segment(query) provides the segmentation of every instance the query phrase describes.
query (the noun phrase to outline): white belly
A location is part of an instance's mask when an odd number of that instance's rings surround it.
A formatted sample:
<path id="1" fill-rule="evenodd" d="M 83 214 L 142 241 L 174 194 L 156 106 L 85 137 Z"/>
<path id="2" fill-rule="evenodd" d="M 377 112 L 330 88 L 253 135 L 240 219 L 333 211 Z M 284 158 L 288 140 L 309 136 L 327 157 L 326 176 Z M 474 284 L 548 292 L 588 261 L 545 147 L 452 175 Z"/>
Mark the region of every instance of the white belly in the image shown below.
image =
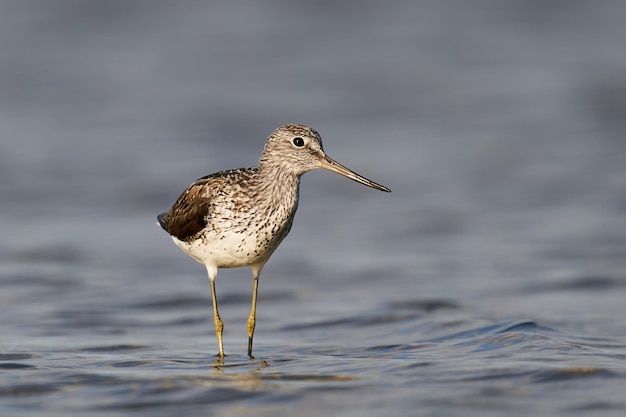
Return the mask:
<path id="1" fill-rule="evenodd" d="M 256 263 L 269 254 L 260 254 L 256 252 L 257 244 L 254 234 L 238 233 L 229 233 L 221 236 L 206 236 L 188 243 L 184 242 L 172 237 L 175 244 L 197 261 L 205 265 L 211 265 L 218 268 L 230 268 L 246 266 Z"/>

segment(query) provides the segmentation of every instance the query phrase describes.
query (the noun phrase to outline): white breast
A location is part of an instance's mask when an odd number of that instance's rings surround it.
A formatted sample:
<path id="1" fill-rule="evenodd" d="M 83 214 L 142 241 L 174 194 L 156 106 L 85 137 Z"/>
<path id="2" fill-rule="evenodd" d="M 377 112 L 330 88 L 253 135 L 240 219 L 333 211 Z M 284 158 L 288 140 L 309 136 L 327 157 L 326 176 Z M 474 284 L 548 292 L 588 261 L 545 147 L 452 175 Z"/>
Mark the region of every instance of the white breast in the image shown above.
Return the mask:
<path id="1" fill-rule="evenodd" d="M 196 240 L 187 243 L 179 240 L 173 237 L 174 243 L 198 262 L 204 265 L 211 265 L 218 268 L 229 268 L 246 266 L 255 263 L 260 257 L 255 253 L 256 245 L 256 238 L 253 233 L 234 233 L 230 232 L 222 235 L 210 236 L 204 236 Z"/>

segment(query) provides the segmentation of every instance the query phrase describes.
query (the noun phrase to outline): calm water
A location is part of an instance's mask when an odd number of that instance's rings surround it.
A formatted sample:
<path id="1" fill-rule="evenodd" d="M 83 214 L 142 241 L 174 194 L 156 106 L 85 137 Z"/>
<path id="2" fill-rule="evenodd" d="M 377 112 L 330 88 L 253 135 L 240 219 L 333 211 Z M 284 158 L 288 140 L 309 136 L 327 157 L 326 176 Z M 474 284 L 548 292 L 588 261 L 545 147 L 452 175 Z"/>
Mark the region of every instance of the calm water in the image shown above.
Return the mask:
<path id="1" fill-rule="evenodd" d="M 313 2 L 181 3 L 54 0 L 50 2 L 7 1 L 0 3 L 0 354 L 0 416 L 153 416 L 220 415 L 291 416 L 519 416 L 578 415 L 623 416 L 626 411 L 626 108 L 625 2 L 504 2 L 500 0 L 461 2 Z M 261 278 L 254 362 L 246 359 L 246 319 L 253 282 L 247 269 L 222 270 L 217 281 L 228 358 L 216 364 L 209 285 L 203 268 L 181 253 L 154 221 L 193 179 L 219 170 L 255 164 L 268 133 L 285 122 L 305 122 L 320 131 L 330 156 L 393 190 L 393 194 L 380 193 L 330 173 L 314 172 L 303 177 L 301 203 L 293 230 L 265 268 Z"/>

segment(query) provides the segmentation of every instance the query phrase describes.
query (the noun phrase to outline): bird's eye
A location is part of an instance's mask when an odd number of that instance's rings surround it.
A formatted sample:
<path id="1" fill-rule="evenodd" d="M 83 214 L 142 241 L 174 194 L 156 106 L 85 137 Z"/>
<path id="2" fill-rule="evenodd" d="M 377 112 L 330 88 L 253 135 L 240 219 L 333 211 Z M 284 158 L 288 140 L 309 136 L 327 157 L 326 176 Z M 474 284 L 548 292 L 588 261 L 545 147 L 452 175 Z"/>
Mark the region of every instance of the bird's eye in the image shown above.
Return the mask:
<path id="1" fill-rule="evenodd" d="M 293 145 L 297 147 L 303 147 L 304 145 L 304 139 L 300 137 L 294 137 L 292 141 Z"/>

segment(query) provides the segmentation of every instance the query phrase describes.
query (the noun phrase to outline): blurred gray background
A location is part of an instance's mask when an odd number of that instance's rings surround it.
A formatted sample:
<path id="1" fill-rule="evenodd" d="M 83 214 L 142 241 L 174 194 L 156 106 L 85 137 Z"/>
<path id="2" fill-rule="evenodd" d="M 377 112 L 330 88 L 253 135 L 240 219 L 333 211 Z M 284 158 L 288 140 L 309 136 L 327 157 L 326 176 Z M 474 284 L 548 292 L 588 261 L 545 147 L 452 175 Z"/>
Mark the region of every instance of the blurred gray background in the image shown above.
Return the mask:
<path id="1" fill-rule="evenodd" d="M 266 136 L 281 123 L 308 123 L 321 132 L 329 155 L 395 190 L 384 197 L 327 174 L 309 174 L 303 184 L 303 201 L 292 240 L 305 240 L 314 231 L 317 243 L 290 243 L 314 252 L 329 246 L 328 233 L 343 225 L 358 236 L 338 237 L 344 244 L 369 246 L 368 260 L 382 250 L 381 262 L 396 270 L 416 265 L 421 247 L 437 245 L 438 238 L 456 235 L 468 240 L 472 251 L 488 250 L 496 261 L 504 252 L 516 256 L 533 249 L 517 245 L 530 238 L 574 259 L 591 254 L 618 258 L 626 232 L 620 219 L 626 210 L 624 169 L 626 92 L 624 40 L 626 9 L 620 2 L 547 1 L 397 2 L 244 2 L 82 1 L 56 0 L 51 2 L 7 1 L 0 3 L 1 206 L 4 235 L 2 253 L 60 248 L 101 264 L 130 263 L 171 256 L 151 222 L 153 215 L 168 208 L 183 188 L 195 178 L 226 168 L 255 165 Z M 361 241 L 372 236 L 386 240 L 378 244 Z M 321 255 L 307 252 L 306 260 Z"/>
<path id="2" fill-rule="evenodd" d="M 168 354 L 179 356 L 178 344 L 213 352 L 209 291 L 204 270 L 176 248 L 155 223 L 157 214 L 168 209 L 183 189 L 196 178 L 224 169 L 255 165 L 267 136 L 279 125 L 291 122 L 309 124 L 321 133 L 327 154 L 363 175 L 391 188 L 392 194 L 379 193 L 330 173 L 315 172 L 304 175 L 299 209 L 292 232 L 267 265 L 261 278 L 257 346 L 267 356 L 278 346 L 338 346 L 417 343 L 453 328 L 420 321 L 408 326 L 397 311 L 418 311 L 419 319 L 430 306 L 456 306 L 467 329 L 485 321 L 530 320 L 574 338 L 601 338 L 624 350 L 626 264 L 626 3 L 618 1 L 304 1 L 213 1 L 9 0 L 0 2 L 0 306 L 3 350 L 34 352 L 51 345 L 70 361 L 84 345 L 170 344 Z M 218 293 L 225 297 L 226 350 L 243 353 L 251 281 L 247 270 L 220 271 Z M 391 322 L 383 332 L 367 328 L 327 329 L 325 325 L 345 316 Z M 412 411 L 414 394 L 400 390 L 397 394 Z M 559 406 L 538 404 L 537 415 Z"/>

